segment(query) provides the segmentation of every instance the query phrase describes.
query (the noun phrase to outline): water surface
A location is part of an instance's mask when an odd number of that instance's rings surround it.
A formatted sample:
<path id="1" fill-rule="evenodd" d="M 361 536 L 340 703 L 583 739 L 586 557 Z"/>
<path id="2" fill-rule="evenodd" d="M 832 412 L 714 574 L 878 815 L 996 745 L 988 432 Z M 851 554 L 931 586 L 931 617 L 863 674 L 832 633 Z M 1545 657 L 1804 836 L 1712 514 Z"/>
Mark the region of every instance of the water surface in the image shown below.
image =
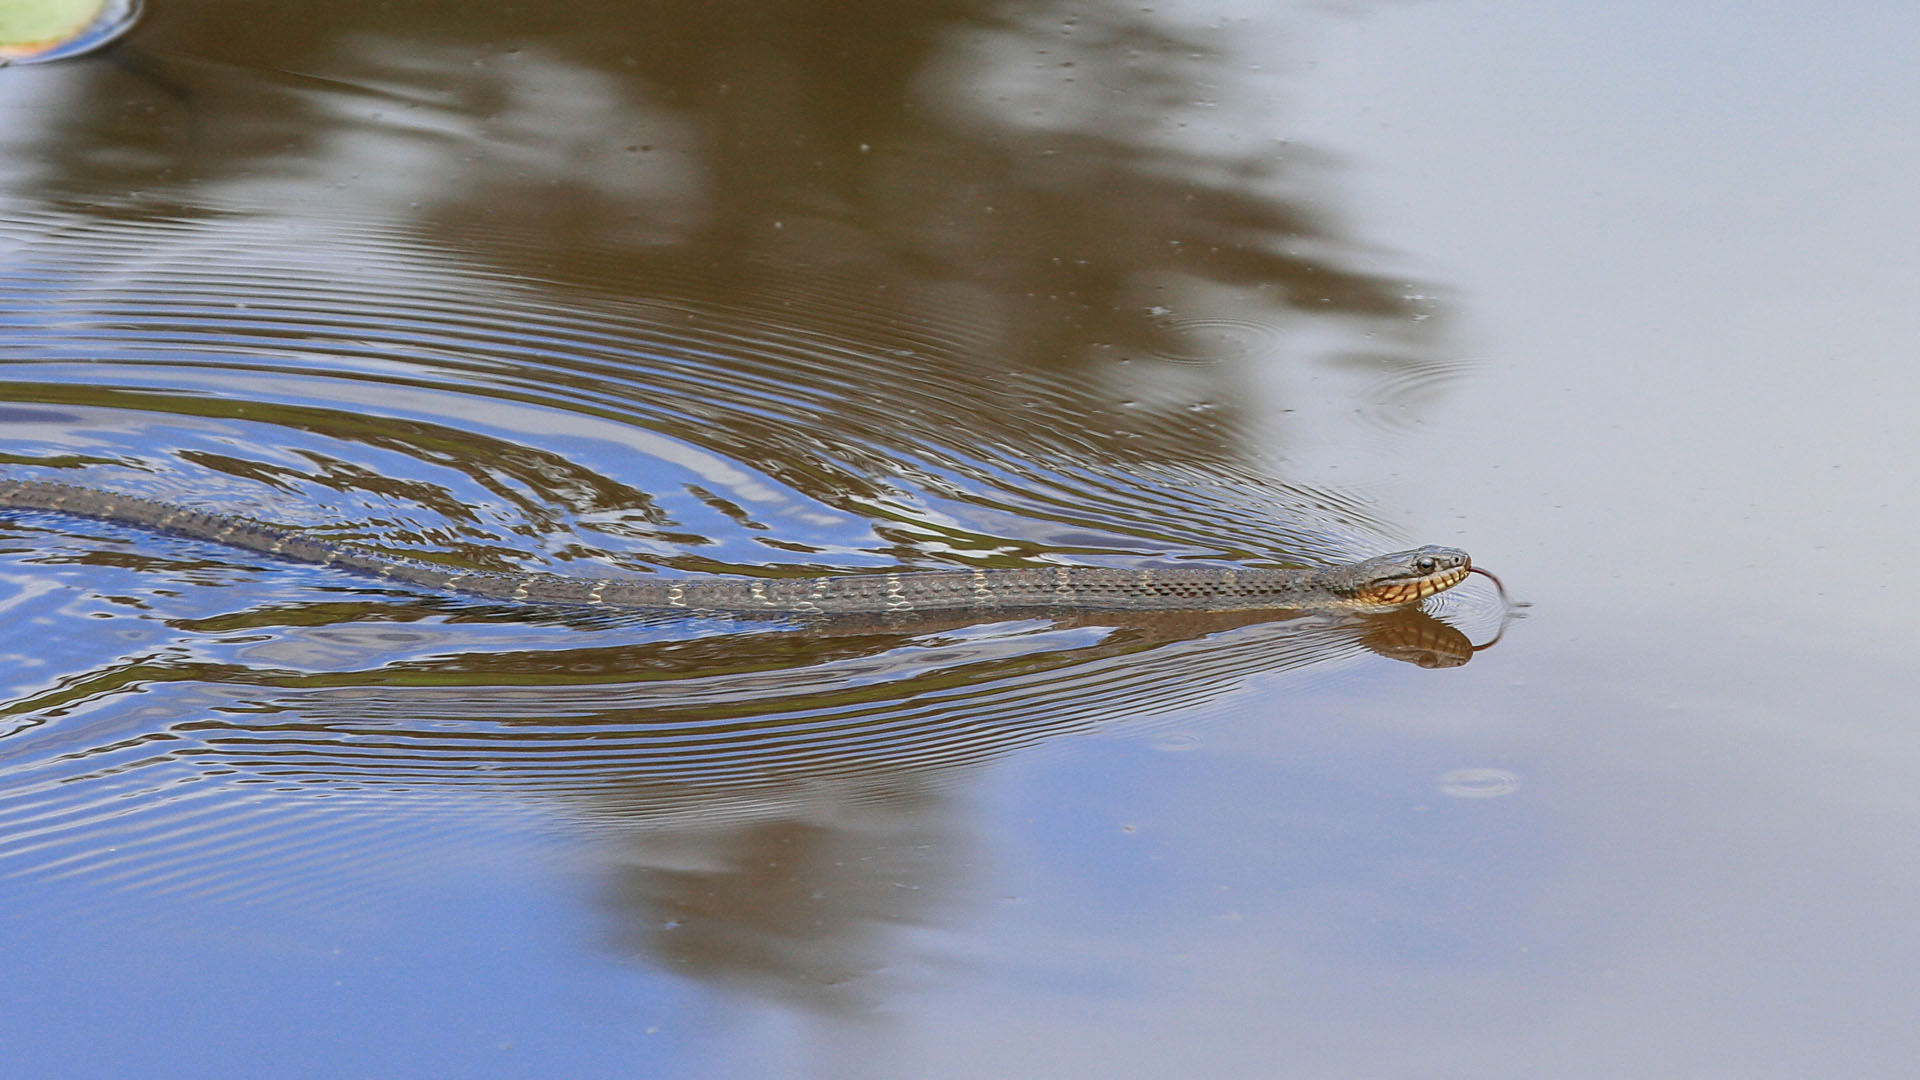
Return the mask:
<path id="1" fill-rule="evenodd" d="M 1899 1075 L 1911 1059 L 1916 738 L 1905 718 L 1911 578 L 1895 565 L 1914 483 L 1907 277 L 1917 89 L 1897 28 L 1790 13 L 1454 3 L 1290 9 L 790 3 L 716 7 L 163 4 L 103 53 L 0 73 L 0 467 L 227 511 L 475 570 L 786 576 L 907 566 L 1319 564 L 1428 541 L 1467 547 L 1534 605 L 1506 626 L 1481 580 L 1403 618 L 1045 619 L 840 627 L 514 610 L 48 513 L 0 516 L 0 889 L 13 931 L 7 1047 L 35 1075 L 249 1075 L 264 1052 L 291 1068 L 376 1075 L 1372 1076 Z"/>

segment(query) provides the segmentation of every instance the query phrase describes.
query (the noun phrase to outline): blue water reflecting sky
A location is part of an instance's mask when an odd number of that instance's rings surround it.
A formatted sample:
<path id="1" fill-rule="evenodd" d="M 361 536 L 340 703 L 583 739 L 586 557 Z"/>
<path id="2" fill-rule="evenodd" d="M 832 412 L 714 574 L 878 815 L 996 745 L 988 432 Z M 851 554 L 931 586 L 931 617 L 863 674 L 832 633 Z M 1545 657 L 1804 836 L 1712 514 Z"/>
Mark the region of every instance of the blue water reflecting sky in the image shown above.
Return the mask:
<path id="1" fill-rule="evenodd" d="M 1356 240 L 1336 250 L 1346 270 L 1401 281 L 1424 330 L 1330 326 L 1245 290 L 1246 348 L 1211 364 L 1102 352 L 1032 393 L 1130 386 L 1145 400 L 1190 393 L 1196 434 L 1224 401 L 1244 439 L 1193 520 L 1273 468 L 1292 484 L 1274 506 L 1314 508 L 1302 532 L 1334 544 L 1373 530 L 1468 547 L 1534 606 L 1501 643 L 1456 670 L 1430 671 L 1353 651 L 1303 668 L 1194 662 L 1187 685 L 1147 659 L 1104 659 L 1114 680 L 1156 678 L 1131 712 L 1089 715 L 1106 697 L 1037 675 L 951 713 L 942 748 L 1019 732 L 1023 694 L 1072 719 L 943 764 L 675 796 L 650 757 L 629 788 L 565 789 L 567 753 L 598 768 L 593 742 L 563 743 L 519 713 L 463 715 L 460 695 L 304 694 L 241 682 L 147 688 L 98 728 L 62 720 L 0 742 L 43 762 L 31 782 L 114 793 L 11 825 L 18 873 L 0 880 L 10 930 L 1 1044 L 41 1075 L 338 1075 L 1027 1076 L 1905 1076 L 1920 1045 L 1912 1030 L 1920 754 L 1910 703 L 1916 472 L 1911 259 L 1920 158 L 1914 15 L 1881 8 L 1461 3 L 1257 10 L 1230 19 L 1195 141 L 1292 146 L 1316 162 L 1308 194 Z M 600 75 L 531 54 L 491 127 L 444 140 L 358 119 L 316 150 L 218 189 L 237 218 L 330 183 L 365 221 L 424 197 L 469 137 L 547 180 L 585 154 L 573 197 L 629 190 L 589 120 L 624 116 Z M 778 463 L 733 461 L 628 419 L 588 428 L 568 414 L 365 383 L 350 403 L 371 415 L 448 420 L 584 460 L 613 442 L 717 487 L 782 492 Z M 1159 512 L 1124 497 L 1182 489 L 1155 475 L 1088 521 L 1047 518 L 1050 501 L 942 507 L 953 543 L 1034 517 L 1034 536 L 1125 555 Z M 62 565 L 104 594 L 83 611 L 34 591 L 47 577 L 24 559 L 7 567 L 17 615 L 101 622 L 141 602 L 169 618 L 212 618 L 223 585 L 150 596 L 136 564 Z M 426 730 L 533 746 L 520 760 L 329 774 L 326 740 L 361 749 Z M 678 242 L 705 211 L 692 173 L 648 172 L 644 212 L 609 225 L 616 246 Z M 47 645 L 16 621 L 0 653 L 49 661 L 215 640 L 213 632 L 145 621 L 143 637 Z M 67 352 L 125 329 L 92 308 L 50 309 L 24 270 L 6 280 L 39 345 L 72 322 Z M 828 557 L 885 562 L 856 513 L 794 502 Z M 33 233 L 45 163 L 0 161 L 16 235 Z M 480 654 L 485 633 L 426 622 L 409 660 Z M 1198 279 L 1138 295 L 1201 311 L 1241 294 Z M 698 533 L 741 518 L 655 478 Z M 4 97 L 15 141 L 51 122 L 53 98 Z M 952 50 L 1022 72 L 1029 54 L 982 32 Z M 242 428 L 155 427 L 172 444 L 207 452 Z M 326 575 L 303 570 L 265 591 L 289 603 Z M 243 625 L 196 657 L 246 658 Z M 974 644 L 1018 661 L 1041 650 L 1012 636 Z M 388 157 L 432 164 L 359 178 L 355 165 Z M 692 154 L 692 123 L 644 137 Z M 993 307 L 978 283 L 950 294 L 966 313 Z M 605 732 L 656 753 L 642 722 Z M 159 792 L 178 821 L 144 833 Z M 311 755 L 248 755 L 280 736 Z M 859 506 L 897 510 L 914 499 L 881 492 Z M 414 451 L 366 454 L 400 474 Z M 309 194 L 288 217 L 326 221 Z M 497 647 L 553 641 L 499 630 Z M 286 231 L 323 254 L 325 230 Z M 1205 27 L 1214 10 L 1160 16 Z"/>

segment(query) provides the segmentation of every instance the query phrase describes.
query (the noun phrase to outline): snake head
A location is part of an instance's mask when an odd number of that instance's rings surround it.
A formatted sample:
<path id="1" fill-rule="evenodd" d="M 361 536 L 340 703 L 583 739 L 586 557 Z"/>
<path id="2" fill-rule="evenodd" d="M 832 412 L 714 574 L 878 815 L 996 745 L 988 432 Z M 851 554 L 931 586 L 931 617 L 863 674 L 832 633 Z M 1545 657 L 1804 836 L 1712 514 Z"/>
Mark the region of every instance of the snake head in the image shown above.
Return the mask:
<path id="1" fill-rule="evenodd" d="M 1382 555 L 1351 564 L 1332 586 L 1358 606 L 1370 608 L 1393 608 L 1413 604 L 1459 584 L 1471 573 L 1471 558 L 1466 552 L 1458 549 L 1430 545 L 1413 550 Z"/>

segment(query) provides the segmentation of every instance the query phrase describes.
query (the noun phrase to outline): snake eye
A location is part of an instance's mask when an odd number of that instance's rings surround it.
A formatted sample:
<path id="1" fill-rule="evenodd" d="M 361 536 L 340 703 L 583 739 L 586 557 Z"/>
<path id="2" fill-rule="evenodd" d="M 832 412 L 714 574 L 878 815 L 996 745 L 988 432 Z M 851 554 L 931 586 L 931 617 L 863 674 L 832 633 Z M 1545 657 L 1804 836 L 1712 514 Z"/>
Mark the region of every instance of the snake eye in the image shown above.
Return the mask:
<path id="1" fill-rule="evenodd" d="M 1430 556 L 1422 556 L 1414 561 L 1414 566 L 1416 570 L 1423 574 L 1432 573 L 1437 569 L 1438 563 L 1436 559 Z"/>

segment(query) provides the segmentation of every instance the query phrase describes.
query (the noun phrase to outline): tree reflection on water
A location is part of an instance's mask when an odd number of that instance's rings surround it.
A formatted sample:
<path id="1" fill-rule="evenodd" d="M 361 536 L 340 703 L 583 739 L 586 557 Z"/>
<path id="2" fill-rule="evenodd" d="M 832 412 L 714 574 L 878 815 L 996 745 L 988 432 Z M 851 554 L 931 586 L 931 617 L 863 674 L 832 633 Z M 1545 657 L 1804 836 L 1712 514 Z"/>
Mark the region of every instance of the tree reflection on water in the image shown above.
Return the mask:
<path id="1" fill-rule="evenodd" d="M 1352 325 L 1338 350 L 1381 365 L 1410 361 L 1431 347 L 1432 324 L 1404 286 L 1361 268 L 1360 248 L 1329 221 L 1325 173 L 1311 148 L 1277 143 L 1246 146 L 1234 127 L 1249 107 L 1246 62 L 1219 47 L 1231 31 L 1200 32 L 1121 4 L 785 2 L 638 5 L 601 0 L 560 6 L 464 6 L 456 22 L 432 5 L 311 5 L 199 4 L 158 12 L 134 44 L 150 64 L 192 88 L 190 109 L 154 101 L 135 117 L 110 108 L 75 110 L 24 159 L 50 163 L 60 191 L 139 181 L 148 199 L 265 204 L 277 212 L 311 213 L 307 192 L 325 184 L 330 218 L 410 221 L 423 237 L 484 253 L 508 272 L 648 296 L 651 282 L 671 281 L 692 299 L 777 307 L 794 282 L 829 273 L 871 301 L 843 330 L 941 323 L 958 307 L 983 335 L 967 354 L 986 393 L 1001 390 L 1009 371 L 1052 371 L 1114 383 L 1113 360 L 1173 355 L 1200 360 L 1246 348 L 1234 325 L 1283 336 L 1260 345 L 1275 358 L 1307 348 L 1308 325 Z M 1125 439 L 1103 449 L 1121 459 L 1217 457 L 1214 439 Z M 1239 394 L 1206 375 L 1219 431 L 1234 431 Z M 103 99 L 140 93 L 104 70 L 91 87 Z M 1136 419 L 1116 408 L 1077 422 L 1096 432 Z M 1229 328 L 1211 340 L 1186 328 L 1218 318 Z"/>
<path id="2" fill-rule="evenodd" d="M 0 129 L 0 199 L 157 227 L 121 280 L 193 273 L 175 224 L 250 217 L 314 223 L 311 280 L 352 281 L 359 267 L 399 250 L 457 252 L 548 305 L 599 320 L 585 297 L 649 305 L 648 332 L 690 327 L 682 355 L 650 342 L 631 356 L 551 356 L 553 336 L 528 335 L 523 382 L 588 388 L 595 417 L 632 417 L 833 507 L 871 511 L 907 466 L 978 446 L 1057 477 L 1115 479 L 1102 498 L 1149 507 L 1181 470 L 1294 493 L 1294 506 L 1367 527 L 1364 499 L 1249 465 L 1251 432 L 1274 442 L 1272 403 L 1248 409 L 1259 367 L 1341 360 L 1387 371 L 1434 362 L 1436 322 L 1327 216 L 1326 176 L 1310 147 L 1238 140 L 1260 98 L 1224 30 L 1198 32 L 1130 5 L 804 0 L 674 4 L 430 5 L 350 0 L 329 5 L 212 2 L 162 7 L 125 47 L 138 64 L 47 69 L 74 93 L 56 121 Z M 167 733 L 185 749 L 139 758 L 138 768 L 266 770 L 280 782 L 510 787 L 633 827 L 607 885 L 622 948 L 647 950 L 665 966 L 837 1011 L 859 996 L 842 989 L 885 962 L 880 927 L 917 923 L 950 900 L 966 845 L 935 775 L 1056 734 L 1202 699 L 1246 675 L 1369 650 L 1428 667 L 1455 666 L 1472 654 L 1457 630 L 1426 617 L 1332 626 L 1125 628 L 967 667 L 953 656 L 883 692 L 836 668 L 928 647 L 898 633 L 861 645 L 735 635 L 634 655 L 506 650 L 438 657 L 431 672 L 394 655 L 312 680 L 287 677 L 294 626 L 352 626 L 364 610 L 294 620 L 265 607 L 223 625 L 175 618 L 170 633 L 257 631 L 273 639 L 221 664 L 120 661 L 60 686 L 61 704 L 110 702 L 120 687 L 191 683 L 245 703 Z M 228 414 L 361 451 L 300 469 L 175 448 L 173 466 L 257 482 L 393 495 L 459 518 L 455 489 L 375 463 L 373 449 L 590 512 L 616 508 L 649 538 L 697 542 L 634 476 L 596 478 L 596 465 L 470 433 L 454 408 L 438 427 L 332 402 L 308 409 L 265 368 Z M 418 348 L 409 371 L 471 373 L 446 357 L 471 356 L 443 311 L 378 307 L 370 290 L 364 310 L 300 312 L 259 333 L 296 367 L 335 342 L 392 339 Z M 1014 505 L 957 467 L 913 479 L 1014 522 L 978 549 L 1041 558 L 1100 548 L 1095 524 Z M 214 417 L 203 398 L 90 384 L 33 388 L 21 400 L 173 409 Z M 718 696 L 673 666 L 703 655 L 733 688 Z M 752 682 L 812 671 L 819 679 L 754 700 Z M 704 488 L 695 494 L 743 531 L 764 525 Z M 1236 526 L 1206 507 L 1164 525 Z M 809 335 L 809 348 L 782 351 L 770 325 Z M 67 754 L 62 769 L 126 750 L 112 745 Z M 638 408 L 682 386 L 675 417 Z M 739 398 L 746 371 L 783 399 Z M 234 274 L 221 298 L 246 308 L 246 275 Z M 583 669 L 630 681 L 578 686 Z M 652 683 L 630 673 L 663 656 Z"/>

